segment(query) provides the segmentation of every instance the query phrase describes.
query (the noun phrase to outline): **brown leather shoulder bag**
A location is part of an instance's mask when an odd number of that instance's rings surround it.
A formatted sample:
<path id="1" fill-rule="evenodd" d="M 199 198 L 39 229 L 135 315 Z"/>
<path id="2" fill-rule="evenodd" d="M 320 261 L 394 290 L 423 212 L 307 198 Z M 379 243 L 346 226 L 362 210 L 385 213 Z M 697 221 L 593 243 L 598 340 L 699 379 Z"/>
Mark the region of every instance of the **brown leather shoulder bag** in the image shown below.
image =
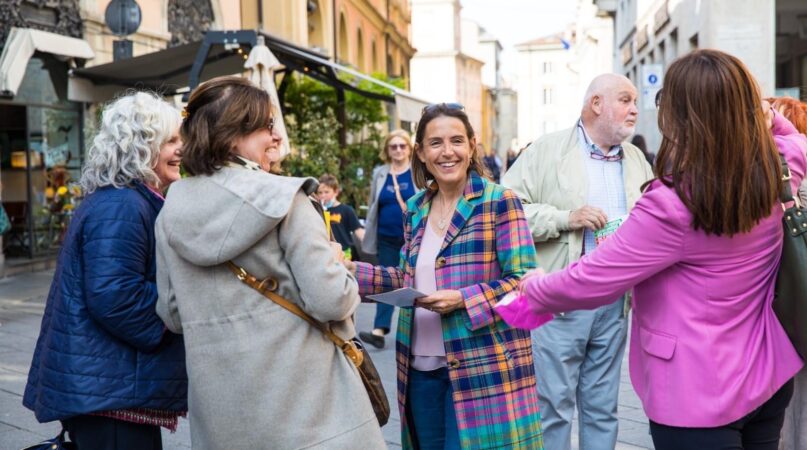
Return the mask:
<path id="1" fill-rule="evenodd" d="M 261 293 L 265 297 L 304 320 L 319 330 L 341 350 L 356 367 L 366 390 L 375 414 L 380 426 L 384 426 L 388 421 L 390 414 L 390 406 L 380 377 L 369 355 L 360 342 L 354 339 L 344 340 L 332 332 L 327 325 L 314 319 L 306 313 L 298 306 L 273 291 L 277 288 L 277 283 L 274 279 L 259 280 L 229 260 L 227 264 L 230 269 L 239 280 Z"/>

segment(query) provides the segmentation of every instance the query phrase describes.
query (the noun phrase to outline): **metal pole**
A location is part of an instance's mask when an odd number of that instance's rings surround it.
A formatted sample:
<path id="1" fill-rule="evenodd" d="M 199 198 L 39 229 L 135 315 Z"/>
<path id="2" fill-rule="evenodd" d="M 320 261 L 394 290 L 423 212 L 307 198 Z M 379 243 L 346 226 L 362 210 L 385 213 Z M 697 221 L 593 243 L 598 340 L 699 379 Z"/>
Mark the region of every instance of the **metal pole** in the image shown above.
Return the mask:
<path id="1" fill-rule="evenodd" d="M 346 148 L 347 144 L 347 123 L 346 102 L 345 93 L 342 88 L 336 88 L 337 98 L 337 119 L 340 125 L 339 132 L 339 144 L 342 149 Z"/>

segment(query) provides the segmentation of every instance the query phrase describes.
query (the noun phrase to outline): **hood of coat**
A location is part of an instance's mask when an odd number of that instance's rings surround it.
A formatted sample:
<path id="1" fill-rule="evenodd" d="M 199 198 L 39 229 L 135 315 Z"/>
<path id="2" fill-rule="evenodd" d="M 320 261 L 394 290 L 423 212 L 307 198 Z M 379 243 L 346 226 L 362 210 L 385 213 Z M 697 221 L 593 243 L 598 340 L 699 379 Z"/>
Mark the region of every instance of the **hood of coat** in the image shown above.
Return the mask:
<path id="1" fill-rule="evenodd" d="M 157 229 L 167 236 L 168 245 L 182 257 L 195 265 L 210 266 L 221 264 L 234 258 L 243 253 L 276 228 L 288 213 L 295 195 L 299 192 L 308 195 L 316 191 L 317 183 L 313 178 L 300 178 L 277 176 L 261 171 L 255 171 L 241 168 L 225 167 L 208 176 L 197 176 L 184 179 L 172 183 L 158 221 Z"/>

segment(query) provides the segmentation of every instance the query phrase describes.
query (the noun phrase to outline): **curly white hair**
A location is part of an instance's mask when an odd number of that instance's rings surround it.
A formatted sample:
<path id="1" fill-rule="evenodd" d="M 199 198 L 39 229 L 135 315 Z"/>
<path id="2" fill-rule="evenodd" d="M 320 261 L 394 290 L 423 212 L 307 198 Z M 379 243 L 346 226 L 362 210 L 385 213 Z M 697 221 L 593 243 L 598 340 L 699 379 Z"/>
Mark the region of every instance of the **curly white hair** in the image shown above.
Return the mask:
<path id="1" fill-rule="evenodd" d="M 121 188 L 137 181 L 157 187 L 159 180 L 154 170 L 158 161 L 161 146 L 169 140 L 181 123 L 179 110 L 155 94 L 146 92 L 134 92 L 119 98 L 107 106 L 103 111 L 100 127 L 87 154 L 87 158 L 82 173 L 81 184 L 86 193 L 90 193 L 101 187 L 110 186 Z"/>

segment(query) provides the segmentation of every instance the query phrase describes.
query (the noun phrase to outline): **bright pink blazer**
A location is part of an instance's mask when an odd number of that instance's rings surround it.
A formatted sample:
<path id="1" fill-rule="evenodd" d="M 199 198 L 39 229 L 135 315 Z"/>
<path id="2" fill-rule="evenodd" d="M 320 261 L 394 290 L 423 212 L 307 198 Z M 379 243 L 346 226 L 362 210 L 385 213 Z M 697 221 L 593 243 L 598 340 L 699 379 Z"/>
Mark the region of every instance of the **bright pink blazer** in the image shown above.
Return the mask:
<path id="1" fill-rule="evenodd" d="M 634 286 L 635 297 L 630 344 L 630 376 L 647 416 L 657 423 L 680 427 L 712 427 L 725 425 L 743 417 L 765 402 L 802 367 L 803 363 L 791 344 L 771 308 L 782 243 L 782 212 L 778 203 L 772 215 L 761 221 L 751 232 L 731 237 L 707 235 L 690 227 L 692 216 L 674 191 L 655 180 L 638 202 L 625 223 L 596 250 L 565 270 L 525 281 L 526 300 L 532 313 L 562 312 L 577 309 L 590 309 L 606 304 Z M 786 119 L 776 114 L 773 130 L 778 147 L 790 166 L 794 193 L 805 174 L 807 141 Z"/>

